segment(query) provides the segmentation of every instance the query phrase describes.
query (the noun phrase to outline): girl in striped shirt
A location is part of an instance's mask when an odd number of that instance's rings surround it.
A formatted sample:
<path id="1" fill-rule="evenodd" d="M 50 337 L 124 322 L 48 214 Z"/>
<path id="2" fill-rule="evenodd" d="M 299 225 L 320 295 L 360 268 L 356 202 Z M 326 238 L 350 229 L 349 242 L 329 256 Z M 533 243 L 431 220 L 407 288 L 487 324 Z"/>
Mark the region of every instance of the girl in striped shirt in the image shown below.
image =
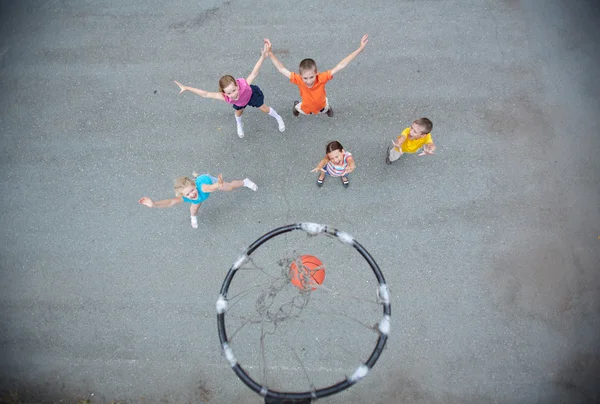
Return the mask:
<path id="1" fill-rule="evenodd" d="M 321 171 L 317 181 L 317 186 L 322 187 L 326 175 L 329 175 L 333 177 L 341 177 L 342 183 L 345 188 L 347 188 L 349 184 L 347 174 L 355 170 L 355 163 L 351 153 L 344 150 L 342 145 L 337 141 L 332 141 L 326 145 L 326 155 L 311 172 Z"/>

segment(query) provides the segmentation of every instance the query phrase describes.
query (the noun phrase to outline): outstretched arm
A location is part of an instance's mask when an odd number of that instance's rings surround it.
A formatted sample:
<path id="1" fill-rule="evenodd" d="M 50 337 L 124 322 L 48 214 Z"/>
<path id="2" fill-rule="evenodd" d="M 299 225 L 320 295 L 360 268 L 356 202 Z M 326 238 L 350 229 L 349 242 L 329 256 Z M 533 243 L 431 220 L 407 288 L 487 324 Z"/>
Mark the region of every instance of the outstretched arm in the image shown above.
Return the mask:
<path id="1" fill-rule="evenodd" d="M 180 87 L 180 91 L 179 95 L 186 91 L 189 91 L 202 97 L 215 99 L 225 101 L 225 100 L 222 93 L 214 92 L 209 92 L 199 89 L 188 86 L 183 85 L 177 81 L 173 81 Z"/>
<path id="2" fill-rule="evenodd" d="M 183 202 L 182 197 L 178 197 L 164 200 L 157 201 L 153 201 L 150 197 L 142 197 L 139 201 L 139 203 L 146 206 L 150 208 L 164 208 L 171 207 L 179 203 Z"/>
<path id="3" fill-rule="evenodd" d="M 325 167 L 329 161 L 329 159 L 330 158 L 326 157 L 322 159 L 315 168 L 311 170 L 311 172 L 315 172 L 319 171 Z"/>
<path id="4" fill-rule="evenodd" d="M 435 154 L 436 147 L 434 143 L 428 143 L 423 146 L 423 151 L 416 156 L 432 155 Z"/>
<path id="5" fill-rule="evenodd" d="M 249 76 L 246 79 L 247 83 L 250 85 L 257 76 L 263 63 L 266 58 L 268 53 L 269 53 L 267 44 L 265 43 L 261 52 L 261 55 Z"/>
<path id="6" fill-rule="evenodd" d="M 273 64 L 279 72 L 289 79 L 290 79 L 291 75 L 291 72 L 287 69 L 285 67 L 275 56 L 272 51 L 272 46 L 270 40 L 266 38 L 265 37 L 264 41 L 267 48 L 268 55 L 270 58 Z"/>
<path id="7" fill-rule="evenodd" d="M 394 140 L 392 140 L 393 145 L 398 148 L 401 150 L 402 145 L 406 140 L 407 139 L 406 135 L 401 135 L 401 136 Z"/>
<path id="8" fill-rule="evenodd" d="M 354 171 L 356 166 L 353 156 L 352 158 L 351 156 L 347 158 L 348 167 L 344 170 L 343 175 L 345 175 Z"/>
<path id="9" fill-rule="evenodd" d="M 333 76 L 347 66 L 349 62 L 350 62 L 360 53 L 361 53 L 364 48 L 368 42 L 368 35 L 366 34 L 362 37 L 361 42 L 359 48 L 350 54 L 341 61 L 332 69 L 331 70 L 331 75 Z"/>
<path id="10" fill-rule="evenodd" d="M 210 193 L 223 188 L 224 180 L 223 182 L 222 174 L 220 174 L 219 173 L 217 182 L 209 185 L 210 184 L 202 184 L 202 192 L 206 193 Z"/>

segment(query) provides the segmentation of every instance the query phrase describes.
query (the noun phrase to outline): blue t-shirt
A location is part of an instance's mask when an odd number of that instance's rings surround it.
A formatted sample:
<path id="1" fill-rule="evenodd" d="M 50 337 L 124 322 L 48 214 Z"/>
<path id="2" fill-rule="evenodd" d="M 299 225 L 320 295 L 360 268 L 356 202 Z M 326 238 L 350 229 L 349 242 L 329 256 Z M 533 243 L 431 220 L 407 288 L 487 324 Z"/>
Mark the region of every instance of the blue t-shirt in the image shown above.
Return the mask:
<path id="1" fill-rule="evenodd" d="M 182 196 L 183 200 L 186 202 L 194 204 L 199 204 L 206 200 L 211 195 L 208 193 L 202 192 L 202 185 L 205 184 L 210 185 L 214 183 L 213 178 L 215 178 L 207 174 L 199 175 L 195 180 L 198 193 L 198 198 L 194 200 L 186 198 L 185 196 Z"/>

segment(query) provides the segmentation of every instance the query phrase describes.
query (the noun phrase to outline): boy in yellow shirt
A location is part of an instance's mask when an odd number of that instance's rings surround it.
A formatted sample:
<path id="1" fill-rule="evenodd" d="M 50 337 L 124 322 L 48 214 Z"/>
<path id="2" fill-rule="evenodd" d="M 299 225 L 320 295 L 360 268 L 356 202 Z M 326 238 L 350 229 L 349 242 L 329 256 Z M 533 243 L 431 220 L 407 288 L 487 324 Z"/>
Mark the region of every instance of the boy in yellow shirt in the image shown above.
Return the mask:
<path id="1" fill-rule="evenodd" d="M 431 137 L 431 132 L 433 125 L 431 121 L 427 118 L 419 118 L 413 122 L 411 126 L 403 130 L 400 136 L 398 136 L 396 140 L 392 141 L 393 145 L 388 147 L 386 155 L 386 163 L 389 164 L 397 160 L 405 153 L 414 153 L 423 147 L 423 151 L 417 155 L 422 156 L 426 154 L 433 154 L 436 148 Z"/>

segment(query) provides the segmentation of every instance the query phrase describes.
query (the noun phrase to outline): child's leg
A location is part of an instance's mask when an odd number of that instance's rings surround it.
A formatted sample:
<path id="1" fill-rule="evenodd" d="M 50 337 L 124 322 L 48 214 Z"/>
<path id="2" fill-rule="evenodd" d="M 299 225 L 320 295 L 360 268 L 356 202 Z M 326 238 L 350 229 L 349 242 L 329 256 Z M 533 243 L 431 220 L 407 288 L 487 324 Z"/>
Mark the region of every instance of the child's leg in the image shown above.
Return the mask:
<path id="1" fill-rule="evenodd" d="M 237 132 L 239 137 L 242 138 L 244 137 L 244 133 L 242 120 L 241 117 L 244 111 L 244 109 L 236 109 L 235 112 L 235 116 L 237 127 Z"/>
<path id="2" fill-rule="evenodd" d="M 389 151 L 389 161 L 392 162 L 398 160 L 403 154 L 403 153 L 399 148 L 395 147 L 391 147 L 391 148 Z"/>
<path id="3" fill-rule="evenodd" d="M 273 109 L 265 104 L 264 104 L 258 108 L 265 113 L 273 117 L 277 120 L 279 127 L 279 131 L 284 133 L 285 129 L 285 125 L 280 115 Z"/>
<path id="4" fill-rule="evenodd" d="M 320 174 L 317 180 L 317 186 L 320 187 L 323 185 L 325 176 L 326 176 L 326 172 L 322 170 L 321 169 Z"/>
<path id="5" fill-rule="evenodd" d="M 343 176 L 341 176 L 341 180 L 344 187 L 347 188 L 349 185 L 348 174 L 347 174 Z"/>
<path id="6" fill-rule="evenodd" d="M 294 114 L 294 116 L 298 116 L 299 114 L 306 115 L 306 113 L 301 109 L 302 103 L 302 101 L 298 102 L 299 101 L 294 101 L 294 107 L 293 111 L 295 111 Z"/>
<path id="7" fill-rule="evenodd" d="M 231 191 L 235 189 L 237 189 L 241 187 L 246 187 L 255 191 L 257 190 L 257 185 L 247 178 L 242 181 L 243 180 L 236 180 L 229 182 L 225 182 L 223 183 L 223 187 L 220 189 L 223 191 Z"/>
<path id="8" fill-rule="evenodd" d="M 326 104 L 323 110 L 327 115 L 329 117 L 333 117 L 334 113 L 332 108 L 331 107 L 328 102 L 328 98 L 326 96 Z"/>
<path id="9" fill-rule="evenodd" d="M 201 205 L 201 203 L 199 204 L 191 204 L 190 206 L 191 224 L 194 229 L 197 229 L 198 227 L 197 213 Z"/>

